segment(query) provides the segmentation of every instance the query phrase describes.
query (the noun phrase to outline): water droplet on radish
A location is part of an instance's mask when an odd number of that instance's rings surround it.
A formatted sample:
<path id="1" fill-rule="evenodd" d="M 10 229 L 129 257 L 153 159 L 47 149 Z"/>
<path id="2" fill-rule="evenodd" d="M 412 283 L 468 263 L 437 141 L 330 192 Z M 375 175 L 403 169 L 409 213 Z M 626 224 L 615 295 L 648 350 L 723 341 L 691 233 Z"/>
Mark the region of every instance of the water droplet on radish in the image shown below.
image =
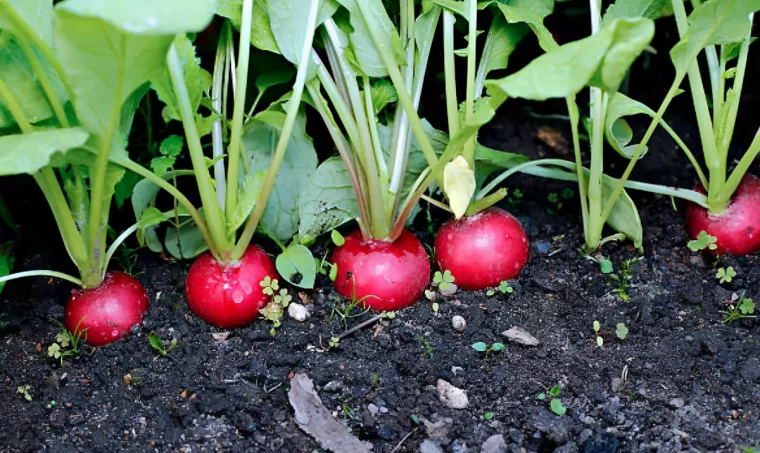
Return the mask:
<path id="1" fill-rule="evenodd" d="M 238 304 L 242 302 L 244 297 L 244 296 L 240 291 L 236 290 L 233 293 L 233 301 Z"/>
<path id="2" fill-rule="evenodd" d="M 245 294 L 250 295 L 252 292 L 252 286 L 246 281 L 242 281 L 241 280 L 240 285 Z"/>
<path id="3" fill-rule="evenodd" d="M 119 336 L 119 331 L 115 329 L 113 331 L 112 329 L 111 335 L 113 338 L 114 336 L 114 338 Z"/>

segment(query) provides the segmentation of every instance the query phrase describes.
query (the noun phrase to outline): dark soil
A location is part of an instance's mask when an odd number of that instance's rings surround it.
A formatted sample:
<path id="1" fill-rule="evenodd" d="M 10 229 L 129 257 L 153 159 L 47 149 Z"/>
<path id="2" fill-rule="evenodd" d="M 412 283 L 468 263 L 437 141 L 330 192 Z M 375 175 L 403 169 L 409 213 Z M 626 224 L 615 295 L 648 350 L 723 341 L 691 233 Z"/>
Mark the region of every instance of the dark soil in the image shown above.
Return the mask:
<path id="1" fill-rule="evenodd" d="M 326 350 L 328 339 L 367 318 L 369 314 L 343 321 L 333 310 L 341 305 L 326 279 L 318 282 L 318 289 L 304 296 L 313 307 L 313 316 L 302 324 L 286 316 L 275 337 L 270 335 L 271 324 L 262 320 L 224 336 L 189 313 L 182 294 L 188 263 L 168 263 L 141 251 L 134 269 L 153 300 L 143 326 L 130 337 L 102 349 L 81 348 L 81 356 L 59 363 L 46 354 L 59 329 L 50 320 L 60 320 L 70 285 L 58 281 L 12 282 L 1 296 L 0 325 L 0 451 L 248 451 L 301 452 L 320 451 L 318 443 L 297 428 L 288 399 L 288 379 L 296 372 L 307 372 L 326 406 L 361 438 L 373 442 L 376 451 L 390 452 L 410 432 L 399 451 L 422 451 L 477 452 L 491 435 L 503 435 L 508 451 L 571 452 L 660 451 L 728 451 L 760 443 L 760 354 L 757 324 L 750 320 L 723 324 L 725 304 L 735 294 L 760 295 L 760 258 L 723 259 L 739 273 L 732 283 L 718 284 L 714 259 L 689 251 L 680 213 L 672 210 L 670 199 L 634 194 L 646 229 L 643 259 L 632 262 L 628 303 L 621 299 L 618 280 L 601 272 L 599 264 L 578 254 L 583 235 L 574 198 L 558 208 L 547 196 L 573 186 L 515 177 L 508 184 L 524 193 L 523 201 L 504 205 L 522 221 L 532 243 L 532 258 L 510 294 L 461 293 L 440 300 L 437 314 L 427 299 L 389 319 L 344 338 L 336 349 Z M 559 152 L 536 140 L 537 125 L 503 117 L 483 133 L 485 145 L 529 154 L 554 156 Z M 650 152 L 657 157 L 642 161 L 639 177 L 689 186 L 693 176 L 667 140 Z M 19 246 L 18 270 L 47 266 L 60 251 L 50 222 L 47 241 L 29 237 Z M 516 325 L 526 329 L 542 342 L 537 348 L 508 343 L 507 350 L 486 356 L 470 348 L 472 343 L 506 341 L 500 333 Z M 434 386 L 440 378 L 467 392 L 470 406 L 462 410 L 449 409 L 438 399 Z M 605 246 L 618 276 L 626 261 L 639 255 L 630 245 Z M 176 337 L 178 346 L 165 357 L 157 355 L 148 342 L 149 331 L 166 340 Z M 568 413 L 559 417 L 550 411 L 549 399 L 536 398 L 556 384 Z M 461 335 L 450 326 L 452 315 L 463 315 L 468 325 Z M 615 337 L 616 324 L 624 322 L 630 331 L 625 341 Z M 431 238 L 422 215 L 418 235 L 429 244 Z M 597 347 L 593 321 L 600 322 L 604 347 Z M 24 213 L 19 221 L 30 229 L 40 221 Z M 424 420 L 449 426 L 443 434 L 425 426 Z M 32 401 L 26 401 L 16 387 L 29 385 Z"/>

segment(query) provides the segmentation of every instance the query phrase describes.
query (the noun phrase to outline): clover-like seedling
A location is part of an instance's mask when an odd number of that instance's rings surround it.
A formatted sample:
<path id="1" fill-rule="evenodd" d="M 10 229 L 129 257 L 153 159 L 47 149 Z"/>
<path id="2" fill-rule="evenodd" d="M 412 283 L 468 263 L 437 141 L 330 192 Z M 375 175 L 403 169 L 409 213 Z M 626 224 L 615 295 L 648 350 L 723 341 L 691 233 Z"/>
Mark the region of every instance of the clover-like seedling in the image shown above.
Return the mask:
<path id="1" fill-rule="evenodd" d="M 31 389 L 31 385 L 22 385 L 17 388 L 17 392 L 23 395 L 24 399 L 28 401 L 32 401 Z"/>
<path id="2" fill-rule="evenodd" d="M 698 235 L 697 239 L 692 240 L 687 243 L 687 247 L 691 250 L 695 252 L 706 249 L 713 250 L 717 250 L 716 240 L 717 242 L 717 237 L 709 235 L 703 230 Z"/>
<path id="3" fill-rule="evenodd" d="M 486 293 L 487 296 L 490 297 L 496 294 L 497 291 L 503 294 L 509 294 L 513 293 L 514 289 L 510 286 L 508 281 L 501 281 L 497 289 L 489 289 Z"/>
<path id="4" fill-rule="evenodd" d="M 728 307 L 726 311 L 722 311 L 726 316 L 722 323 L 729 324 L 736 320 L 743 319 L 755 319 L 755 305 L 752 299 L 746 298 L 742 295 L 738 300 L 733 300 L 728 303 Z"/>
<path id="5" fill-rule="evenodd" d="M 79 354 L 78 346 L 81 339 L 86 333 L 87 329 L 79 329 L 79 326 L 84 318 L 77 324 L 76 330 L 79 334 L 75 335 L 71 334 L 63 325 L 56 321 L 54 322 L 60 327 L 60 331 L 55 338 L 55 342 L 50 345 L 47 350 L 49 357 L 60 360 L 61 366 L 65 357 L 74 356 Z"/>
<path id="6" fill-rule="evenodd" d="M 720 283 L 724 283 L 731 282 L 737 274 L 733 267 L 731 266 L 726 268 L 720 267 L 718 270 L 715 277 L 719 280 Z"/>
<path id="7" fill-rule="evenodd" d="M 336 348 L 339 346 L 340 342 L 340 338 L 338 337 L 331 337 L 328 342 L 329 349 L 330 348 Z"/>
<path id="8" fill-rule="evenodd" d="M 479 352 L 484 352 L 486 357 L 492 352 L 499 352 L 505 350 L 505 345 L 502 343 L 494 343 L 490 346 L 483 342 L 477 342 L 471 345 L 472 349 L 473 349 Z"/>
<path id="9" fill-rule="evenodd" d="M 278 294 L 273 296 L 273 302 L 280 305 L 281 307 L 286 308 L 293 299 L 291 295 L 289 294 L 287 289 L 281 289 Z"/>
<path id="10" fill-rule="evenodd" d="M 437 286 L 440 293 L 444 295 L 450 295 L 455 293 L 457 288 L 454 283 L 455 279 L 451 272 L 449 270 L 445 270 L 443 273 L 439 271 L 435 272 L 433 280 L 433 286 Z"/>
<path id="11" fill-rule="evenodd" d="M 274 296 L 275 292 L 279 289 L 279 283 L 277 279 L 273 279 L 269 276 L 267 276 L 260 282 L 260 286 L 263 288 L 262 292 L 267 295 Z"/>

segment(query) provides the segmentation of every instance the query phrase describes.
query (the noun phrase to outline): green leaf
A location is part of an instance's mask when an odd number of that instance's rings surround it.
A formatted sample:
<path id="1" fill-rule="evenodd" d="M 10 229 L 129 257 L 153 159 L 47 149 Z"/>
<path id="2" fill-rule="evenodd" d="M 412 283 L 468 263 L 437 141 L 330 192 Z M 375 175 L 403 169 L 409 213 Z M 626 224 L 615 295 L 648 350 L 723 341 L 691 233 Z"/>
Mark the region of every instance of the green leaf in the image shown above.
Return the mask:
<path id="1" fill-rule="evenodd" d="M 577 93 L 586 86 L 596 86 L 610 93 L 616 92 L 632 63 L 650 42 L 654 32 L 654 23 L 649 19 L 617 19 L 612 21 L 595 35 L 561 46 L 535 59 L 524 68 L 516 73 L 501 79 L 486 82 L 488 93 L 498 97 L 506 96 L 534 100 L 544 100 L 549 98 L 566 97 Z"/>
<path id="2" fill-rule="evenodd" d="M 689 27 L 679 42 L 670 51 L 671 59 L 676 69 L 677 77 L 684 75 L 703 48 L 710 45 L 724 45 L 742 41 L 751 30 L 750 13 L 760 10 L 760 0 L 713 0 L 703 3 L 694 9 L 689 17 Z"/>
<path id="3" fill-rule="evenodd" d="M 271 87 L 289 82 L 295 75 L 295 71 L 291 68 L 283 68 L 283 69 L 272 71 L 265 71 L 257 77 L 255 84 L 258 91 L 264 91 Z"/>
<path id="4" fill-rule="evenodd" d="M 236 230 L 242 226 L 252 212 L 263 185 L 268 170 L 264 169 L 248 175 L 242 180 L 238 188 L 238 202 L 234 210 L 228 214 L 228 227 L 230 231 Z"/>
<path id="5" fill-rule="evenodd" d="M 539 393 L 536 398 L 538 400 L 545 400 L 546 398 L 546 394 L 544 393 Z"/>
<path id="6" fill-rule="evenodd" d="M 483 415 L 483 419 L 486 420 L 490 420 L 494 418 L 495 416 L 496 415 L 492 412 L 487 412 Z"/>
<path id="7" fill-rule="evenodd" d="M 210 89 L 212 84 L 212 75 L 200 67 L 200 58 L 196 57 L 195 47 L 185 34 L 176 36 L 174 42 L 180 61 L 182 62 L 183 76 L 193 110 L 197 111 L 202 102 L 204 93 Z M 165 104 L 162 114 L 165 122 L 173 120 L 181 120 L 177 103 L 175 98 L 171 78 L 165 67 L 161 73 L 152 78 L 151 83 L 158 96 Z M 177 146 L 175 136 L 171 136 L 166 140 L 171 139 L 171 146 Z M 195 121 L 202 119 L 199 114 Z M 180 141 L 179 146 L 181 151 L 182 145 Z M 207 135 L 201 132 L 201 136 Z"/>
<path id="8" fill-rule="evenodd" d="M 609 274 L 613 272 L 613 267 L 612 263 L 609 259 L 605 259 L 599 262 L 601 272 L 605 274 Z"/>
<path id="9" fill-rule="evenodd" d="M 9 36 L 0 36 L 0 77 L 11 89 L 13 95 L 20 105 L 26 117 L 32 124 L 37 123 L 52 117 L 53 113 L 46 95 L 39 84 L 38 79 L 31 67 L 25 55 L 14 39 L 8 39 L 6 43 L 1 42 Z M 59 100 L 64 104 L 68 99 L 66 92 L 59 78 L 49 63 L 39 52 L 35 50 L 38 59 L 51 83 L 54 92 Z M 0 100 L 0 128 L 6 128 L 15 124 L 15 120 L 2 102 Z"/>
<path id="10" fill-rule="evenodd" d="M 345 244 L 345 239 L 342 234 L 338 231 L 336 230 L 332 230 L 331 233 L 331 239 L 334 244 L 334 245 L 339 247 Z"/>
<path id="11" fill-rule="evenodd" d="M 196 257 L 207 250 L 208 247 L 195 223 L 190 222 L 184 224 L 178 229 L 173 227 L 167 229 L 165 243 L 166 250 L 176 259 L 187 259 Z"/>
<path id="12" fill-rule="evenodd" d="M 491 348 L 491 349 L 493 352 L 497 352 L 501 351 L 505 349 L 505 345 L 502 343 L 494 343 Z"/>
<path id="13" fill-rule="evenodd" d="M 629 331 L 625 324 L 623 323 L 618 323 L 616 326 L 616 335 L 619 339 L 624 340 L 625 340 L 627 336 Z"/>
<path id="14" fill-rule="evenodd" d="M 598 346 L 598 347 L 602 347 L 604 342 L 603 338 L 601 336 L 597 336 L 599 337 L 596 337 L 596 342 Z"/>
<path id="15" fill-rule="evenodd" d="M 655 20 L 663 17 L 673 15 L 672 0 L 618 0 L 607 8 L 602 20 L 602 25 L 605 25 L 615 19 L 626 18 L 637 18 L 642 17 Z"/>
<path id="16" fill-rule="evenodd" d="M 359 216 L 355 193 L 343 161 L 339 158 L 329 158 L 321 164 L 307 182 L 299 201 L 299 215 L 300 219 L 299 236 L 307 235 L 317 237 Z"/>
<path id="17" fill-rule="evenodd" d="M 163 140 L 160 147 L 159 151 L 161 155 L 172 157 L 176 157 L 180 155 L 182 151 L 184 144 L 184 138 L 181 136 L 175 135 L 171 135 Z"/>
<path id="18" fill-rule="evenodd" d="M 297 120 L 286 149 L 285 156 L 280 168 L 261 223 L 280 240 L 286 241 L 299 231 L 299 205 L 301 197 L 308 195 L 309 187 L 309 178 L 316 172 L 318 160 L 312 139 L 306 132 L 306 112 L 302 109 L 297 116 Z M 250 172 L 268 171 L 276 144 L 279 139 L 279 132 L 285 115 L 277 106 L 258 114 L 246 124 L 243 139 L 243 147 L 250 162 Z"/>
<path id="19" fill-rule="evenodd" d="M 302 0 L 278 0 L 266 2 L 270 29 L 277 45 L 279 52 L 289 61 L 298 66 L 302 46 L 306 37 L 309 9 L 309 3 Z M 339 6 L 336 0 L 321 0 L 319 5 L 317 26 L 333 15 Z M 309 79 L 316 74 L 313 72 Z"/>
<path id="20" fill-rule="evenodd" d="M 746 315 L 750 315 L 754 313 L 755 309 L 755 305 L 752 299 L 746 298 L 742 298 L 740 302 L 737 307 L 742 314 Z"/>
<path id="21" fill-rule="evenodd" d="M 13 258 L 8 252 L 4 252 L 0 249 L 0 277 L 3 277 L 9 275 L 12 268 Z M 0 292 L 2 292 L 6 282 L 2 282 L 0 285 Z"/>
<path id="22" fill-rule="evenodd" d="M 79 121 L 92 133 L 109 140 L 113 134 L 113 112 L 118 111 L 132 92 L 163 70 L 166 54 L 175 34 L 203 30 L 213 17 L 213 2 L 209 0 L 166 0 L 159 2 L 151 0 L 113 0 L 106 2 L 95 0 L 69 0 L 55 6 L 56 19 L 54 28 L 57 54 L 66 72 L 75 96 L 74 105 Z"/>
<path id="23" fill-rule="evenodd" d="M 27 174 L 32 174 L 44 167 L 51 164 L 57 153 L 61 153 L 84 145 L 88 138 L 87 132 L 81 128 L 59 129 L 36 131 L 31 133 L 8 135 L 0 137 L 0 175 Z"/>
<path id="24" fill-rule="evenodd" d="M 52 33 L 53 5 L 53 0 L 6 0 L 7 7 L 14 9 L 33 32 L 37 34 L 41 39 L 49 45 L 53 44 Z M 19 25 L 12 20 L 10 16 L 0 9 L 0 29 L 6 30 L 18 36 L 24 36 L 24 27 Z"/>
<path id="25" fill-rule="evenodd" d="M 353 31 L 348 38 L 351 44 L 351 48 L 362 73 L 371 77 L 382 77 L 388 74 L 385 66 L 370 34 L 370 28 L 378 35 L 379 41 L 386 46 L 397 64 L 401 65 L 404 61 L 404 55 L 400 39 L 392 22 L 388 16 L 381 0 L 341 0 L 337 1 L 350 12 L 350 23 Z M 362 10 L 367 11 L 367 18 L 362 14 Z M 359 8 L 358 1 L 361 1 L 363 6 Z"/>
<path id="26" fill-rule="evenodd" d="M 151 332 L 149 335 L 149 340 L 150 344 L 153 348 L 154 349 L 160 353 L 163 354 L 165 353 L 162 339 L 155 332 Z"/>
<path id="27" fill-rule="evenodd" d="M 558 46 L 551 33 L 543 24 L 544 15 L 542 10 L 536 11 L 532 9 L 530 0 L 520 1 L 514 2 L 520 4 L 520 8 L 513 4 L 508 5 L 496 0 L 491 0 L 478 3 L 479 9 L 483 9 L 492 5 L 496 7 L 509 24 L 525 23 L 536 36 L 540 46 L 545 51 L 549 51 L 558 47 Z"/>
<path id="28" fill-rule="evenodd" d="M 449 205 L 457 219 L 461 218 L 465 213 L 469 205 L 476 188 L 476 184 L 474 172 L 469 166 L 466 160 L 461 156 L 457 156 L 455 159 L 445 165 L 443 172 L 443 189 L 449 202 Z"/>
<path id="29" fill-rule="evenodd" d="M 595 332 L 599 332 L 600 328 L 601 328 L 600 325 L 599 321 L 595 320 L 593 323 L 593 328 Z"/>
<path id="30" fill-rule="evenodd" d="M 307 289 L 313 289 L 316 275 L 316 268 L 313 255 L 307 247 L 299 244 L 292 244 L 277 257 L 275 262 L 278 273 L 287 281 L 296 286 Z"/>
<path id="31" fill-rule="evenodd" d="M 556 385 L 550 388 L 549 394 L 554 397 L 558 396 L 561 392 L 561 387 Z"/>
<path id="32" fill-rule="evenodd" d="M 151 206 L 143 212 L 141 217 L 138 222 L 138 228 L 142 230 L 159 224 L 170 219 L 168 216 L 156 208 Z"/>
<path id="33" fill-rule="evenodd" d="M 471 345 L 471 347 L 475 350 L 481 352 L 485 352 L 487 349 L 487 345 L 483 342 L 477 342 Z"/>
<path id="34" fill-rule="evenodd" d="M 152 170 L 156 175 L 161 176 L 169 170 L 174 166 L 176 160 L 174 157 L 166 156 L 159 156 L 151 159 L 150 166 Z"/>
<path id="35" fill-rule="evenodd" d="M 372 82 L 370 92 L 375 115 L 376 115 L 381 111 L 389 104 L 398 101 L 398 95 L 392 83 L 386 79 L 377 79 Z"/>
<path id="36" fill-rule="evenodd" d="M 560 399 L 552 399 L 550 403 L 550 407 L 552 411 L 552 412 L 559 416 L 563 416 L 566 412 L 566 408 L 562 403 Z"/>
<path id="37" fill-rule="evenodd" d="M 483 68 L 483 77 L 486 77 L 491 71 L 496 70 L 505 69 L 508 64 L 509 58 L 520 42 L 529 30 L 524 24 L 509 24 L 503 14 L 496 14 L 493 19 L 484 46 L 484 50 L 480 64 Z"/>
<path id="38" fill-rule="evenodd" d="M 718 247 L 715 243 L 717 242 L 717 237 L 709 235 L 703 229 L 698 235 L 697 239 L 691 240 L 687 243 L 687 247 L 691 250 L 695 252 L 706 249 L 714 250 Z"/>

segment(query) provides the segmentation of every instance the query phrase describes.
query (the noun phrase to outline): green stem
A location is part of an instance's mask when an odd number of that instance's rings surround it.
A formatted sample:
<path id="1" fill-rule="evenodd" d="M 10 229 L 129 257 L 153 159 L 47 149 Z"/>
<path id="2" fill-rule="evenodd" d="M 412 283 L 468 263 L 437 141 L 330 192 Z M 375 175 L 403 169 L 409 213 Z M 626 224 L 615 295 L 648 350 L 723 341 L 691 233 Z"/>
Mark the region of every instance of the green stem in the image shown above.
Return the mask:
<path id="1" fill-rule="evenodd" d="M 502 188 L 478 200 L 471 202 L 466 211 L 465 215 L 472 215 L 477 213 L 488 208 L 501 200 L 506 197 L 507 193 L 506 189 Z"/>
<path id="2" fill-rule="evenodd" d="M 721 191 L 726 178 L 726 166 L 725 159 L 721 160 L 716 141 L 714 130 L 698 64 L 695 60 L 688 69 L 687 73 L 699 130 L 705 161 L 709 176 L 708 198 L 711 206 L 711 213 L 715 210 L 721 213 L 725 206 L 719 206 L 714 199 Z M 688 20 L 682 0 L 673 0 L 672 3 L 679 33 L 682 39 L 688 29 Z"/>
<path id="3" fill-rule="evenodd" d="M 455 59 L 454 48 L 454 24 L 455 18 L 452 12 L 444 8 L 443 15 L 443 34 L 445 86 L 445 95 L 449 135 L 451 137 L 455 136 L 458 132 L 459 128 L 459 123 L 458 104 L 456 90 Z"/>
<path id="4" fill-rule="evenodd" d="M 212 89 L 211 93 L 212 101 L 212 108 L 218 115 L 225 116 L 223 97 L 225 85 L 225 72 L 228 66 L 228 62 L 226 57 L 229 38 L 229 30 L 228 22 L 225 22 L 218 43 L 214 67 Z M 224 134 L 223 121 L 221 117 L 217 117 L 212 126 L 212 155 L 217 161 L 214 165 L 214 180 L 216 184 L 216 197 L 223 214 L 226 210 L 226 175 L 224 161 L 220 158 L 224 153 Z"/>
<path id="5" fill-rule="evenodd" d="M 169 50 L 167 57 L 167 63 L 184 128 L 193 168 L 196 175 L 196 180 L 208 227 L 211 241 L 207 244 L 214 255 L 226 260 L 225 254 L 230 250 L 232 245 L 229 239 L 221 210 L 216 198 L 214 188 L 207 168 L 199 135 L 195 122 L 195 116 L 191 104 L 184 78 L 181 61 L 177 53 L 176 47 L 172 45 Z"/>
<path id="6" fill-rule="evenodd" d="M 724 76 L 726 72 L 726 62 L 724 58 L 725 47 L 721 45 L 720 49 L 721 53 L 719 70 L 720 74 L 718 82 L 718 97 L 713 99 L 713 126 L 715 130 L 718 130 L 719 113 L 724 106 L 725 102 L 725 91 L 726 79 Z"/>
<path id="7" fill-rule="evenodd" d="M 597 248 L 601 239 L 604 222 L 602 220 L 602 188 L 604 132 L 603 131 L 606 113 L 607 96 L 597 87 L 590 87 L 592 128 L 591 143 L 588 188 L 588 217 L 584 227 L 585 238 L 587 248 L 593 250 Z M 592 35 L 599 32 L 601 18 L 600 13 L 600 0 L 590 0 L 590 7 Z"/>
<path id="8" fill-rule="evenodd" d="M 410 122 L 416 138 L 429 165 L 433 166 L 439 161 L 425 131 L 420 118 L 415 108 L 412 100 L 406 87 L 395 59 L 388 48 L 388 43 L 384 42 L 373 26 L 369 26 L 368 29 L 372 40 L 388 72 L 392 82 L 396 90 L 401 104 L 409 117 Z M 357 5 L 366 21 L 371 21 L 371 16 L 366 9 L 366 5 L 362 2 L 356 2 Z M 442 184 L 442 175 L 439 182 Z"/>
<path id="9" fill-rule="evenodd" d="M 385 210 L 385 224 L 390 225 L 393 212 L 395 197 L 388 191 L 389 185 L 389 177 L 377 128 L 371 94 L 371 89 L 368 75 L 363 75 L 364 97 L 364 104 L 366 108 L 366 113 L 368 118 L 373 118 L 368 122 L 368 126 L 372 143 L 372 148 L 374 151 L 374 156 L 379 172 L 379 179 L 381 194 Z"/>
<path id="10" fill-rule="evenodd" d="M 468 14 L 469 20 L 467 58 L 466 85 L 465 108 L 465 122 L 469 121 L 473 113 L 475 96 L 475 84 L 477 56 L 477 0 L 470 0 L 464 4 L 469 6 Z M 466 141 L 464 145 L 462 154 L 471 168 L 474 168 L 474 154 L 477 135 L 473 135 L 471 139 Z"/>
<path id="11" fill-rule="evenodd" d="M 584 177 L 582 169 L 582 157 L 580 147 L 579 125 L 580 119 L 580 115 L 574 94 L 566 98 L 566 103 L 571 127 L 574 155 L 576 166 L 576 173 L 578 184 L 579 196 L 581 207 L 582 219 L 584 227 L 588 224 L 589 212 L 587 194 L 587 182 Z"/>
<path id="12" fill-rule="evenodd" d="M 291 136 L 299 110 L 306 80 L 307 72 L 316 23 L 319 0 L 311 0 L 304 42 L 302 46 L 297 73 L 292 95 L 288 103 L 288 110 L 268 172 L 253 212 L 238 242 L 233 250 L 230 259 L 235 260 L 240 259 L 249 245 L 265 209 Z"/>
<path id="13" fill-rule="evenodd" d="M 114 254 L 120 245 L 132 234 L 139 228 L 139 223 L 135 223 L 130 227 L 120 234 L 114 241 L 109 248 L 106 254 L 102 271 L 101 278 L 105 278 L 107 271 L 108 266 Z"/>
<path id="14" fill-rule="evenodd" d="M 103 216 L 103 207 L 109 208 L 110 197 L 105 197 L 105 182 L 113 136 L 119 124 L 122 104 L 121 99 L 126 73 L 125 61 L 121 60 L 116 82 L 115 97 L 111 100 L 112 106 L 104 136 L 99 137 L 99 146 L 94 169 L 90 169 L 90 181 L 91 187 L 90 210 L 88 224 L 88 247 L 91 261 L 90 275 L 83 276 L 88 287 L 94 284 L 96 286 L 100 283 L 105 251 L 105 228 L 107 224 L 108 212 Z M 121 36 L 119 45 L 122 49 L 126 47 L 125 37 Z"/>
<path id="15" fill-rule="evenodd" d="M 729 111 L 726 117 L 725 127 L 720 131 L 719 135 L 721 139 L 717 146 L 721 156 L 727 156 L 729 147 L 732 139 L 738 113 L 742 90 L 747 68 L 749 48 L 751 41 L 751 32 L 748 33 L 741 46 L 736 68 L 736 72 L 732 88 L 734 95 L 735 102 L 729 103 Z M 752 13 L 749 18 L 751 23 L 754 15 Z"/>
<path id="16" fill-rule="evenodd" d="M 760 152 L 760 129 L 758 129 L 753 140 L 745 153 L 728 179 L 721 192 L 716 198 L 717 203 L 725 205 L 730 200 L 744 176 Z"/>
<path id="17" fill-rule="evenodd" d="M 228 184 L 226 188 L 226 210 L 228 217 L 234 214 L 237 203 L 240 155 L 241 147 L 243 118 L 245 110 L 251 40 L 251 32 L 253 0 L 243 0 L 242 21 L 240 32 L 238 55 L 238 60 L 236 68 L 236 76 L 237 84 L 234 95 L 233 114 L 231 126 L 227 177 L 228 177 Z"/>
<path id="18" fill-rule="evenodd" d="M 44 276 L 57 278 L 69 281 L 83 288 L 85 283 L 81 280 L 71 275 L 55 271 L 39 270 L 27 271 L 15 273 L 2 277 L 0 277 L 0 283 L 4 283 L 13 280 L 28 277 L 40 277 Z"/>

